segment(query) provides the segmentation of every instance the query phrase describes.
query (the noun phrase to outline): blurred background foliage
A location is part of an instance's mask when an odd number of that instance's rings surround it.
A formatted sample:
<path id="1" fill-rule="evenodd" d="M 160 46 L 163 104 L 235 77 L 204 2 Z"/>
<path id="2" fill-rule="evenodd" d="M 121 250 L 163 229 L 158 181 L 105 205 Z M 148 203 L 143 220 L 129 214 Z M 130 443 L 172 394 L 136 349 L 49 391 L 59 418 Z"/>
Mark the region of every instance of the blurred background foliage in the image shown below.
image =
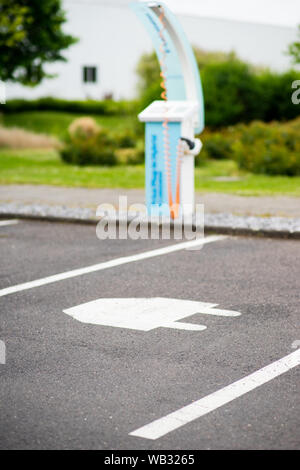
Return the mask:
<path id="1" fill-rule="evenodd" d="M 300 108 L 291 102 L 291 83 L 299 78 L 299 72 L 292 70 L 282 73 L 275 72 L 259 67 L 255 67 L 238 59 L 234 52 L 228 54 L 220 52 L 207 52 L 194 48 L 195 54 L 201 75 L 205 104 L 205 116 L 206 126 L 213 128 L 218 128 L 242 122 L 246 123 L 256 120 L 267 122 L 293 119 L 300 115 Z M 139 108 L 143 109 L 153 101 L 160 98 L 161 90 L 159 72 L 159 63 L 154 52 L 142 56 L 137 66 L 139 98 Z"/>
<path id="2" fill-rule="evenodd" d="M 4 81 L 9 81 L 18 82 L 24 85 L 34 86 L 40 83 L 46 77 L 51 77 L 45 70 L 45 64 L 60 61 L 66 61 L 63 52 L 73 44 L 77 42 L 76 38 L 64 32 L 62 27 L 66 21 L 65 12 L 61 9 L 61 0 L 0 0 L 0 79 Z"/>
<path id="3" fill-rule="evenodd" d="M 87 185 L 97 186 L 95 167 L 107 167 L 109 172 L 101 183 L 114 187 L 130 187 L 141 186 L 144 156 L 144 125 L 137 120 L 137 114 L 154 100 L 160 99 L 161 91 L 158 61 L 154 52 L 142 56 L 137 65 L 138 86 L 136 99 L 119 101 L 107 100 L 72 101 L 47 97 L 34 100 L 10 100 L 1 108 L 0 121 L 0 165 L 4 171 L 2 182 L 47 182 L 49 177 L 50 184 Z M 195 49 L 195 55 L 200 71 L 204 91 L 206 128 L 200 137 L 204 144 L 201 153 L 196 159 L 196 174 L 202 174 L 203 189 L 227 191 L 229 183 L 212 181 L 217 176 L 240 176 L 242 180 L 230 183 L 234 193 L 244 187 L 251 195 L 251 188 L 246 182 L 253 184 L 252 194 L 257 192 L 259 183 L 262 191 L 294 191 L 297 184 L 295 177 L 300 176 L 300 105 L 292 104 L 292 83 L 299 78 L 299 72 L 292 70 L 280 73 L 246 63 L 239 59 L 235 53 L 211 52 Z M 299 60 L 299 48 L 296 42 L 289 50 L 295 61 Z M 30 158 L 27 151 L 20 167 L 21 149 L 35 149 Z M 72 166 L 76 181 L 59 165 Z M 42 151 L 49 152 L 49 158 L 41 157 Z M 288 183 L 284 178 L 294 177 L 293 183 Z M 132 176 L 126 181 L 125 171 Z M 120 172 L 111 168 L 115 166 L 120 166 Z M 16 175 L 16 167 L 23 171 Z M 13 149 L 18 149 L 18 153 L 12 154 Z M 48 171 L 42 171 L 48 164 Z M 10 38 L 14 45 L 14 35 Z M 36 167 L 40 164 L 40 173 Z M 257 175 L 251 179 L 250 174 Z M 263 181 L 262 175 L 267 175 Z"/>
<path id="4" fill-rule="evenodd" d="M 288 49 L 287 54 L 291 56 L 294 64 L 300 64 L 300 24 L 298 27 L 298 40 L 291 44 L 290 44 Z"/>

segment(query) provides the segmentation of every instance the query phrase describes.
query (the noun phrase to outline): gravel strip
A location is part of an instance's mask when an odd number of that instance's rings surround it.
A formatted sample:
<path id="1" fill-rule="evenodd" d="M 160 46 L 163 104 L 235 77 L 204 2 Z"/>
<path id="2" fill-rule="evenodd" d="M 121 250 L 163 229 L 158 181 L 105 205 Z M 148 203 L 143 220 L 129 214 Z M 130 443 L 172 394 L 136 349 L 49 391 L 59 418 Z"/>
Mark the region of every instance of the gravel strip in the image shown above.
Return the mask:
<path id="1" fill-rule="evenodd" d="M 205 214 L 205 228 L 216 229 L 221 232 L 229 232 L 256 234 L 263 234 L 277 236 L 291 236 L 294 238 L 300 238 L 300 218 L 272 217 L 238 216 L 226 213 L 221 213 L 217 214 Z"/>
<path id="2" fill-rule="evenodd" d="M 279 237 L 300 238 L 300 218 L 280 217 L 268 217 L 238 216 L 226 213 L 210 214 L 205 214 L 205 230 L 223 233 L 276 236 Z M 26 205 L 12 203 L 0 204 L 0 217 L 12 217 L 38 219 L 55 220 L 67 222 L 80 222 L 95 223 L 99 218 L 96 217 L 94 210 L 87 208 L 73 208 L 65 206 L 54 206 L 34 204 Z"/>
<path id="3" fill-rule="evenodd" d="M 92 221 L 92 220 L 96 221 L 96 217 L 95 213 L 92 209 L 84 208 L 75 208 L 64 206 L 58 206 L 34 204 L 27 205 L 11 203 L 3 204 L 3 202 L 0 206 L 0 216 L 3 217 L 3 216 L 31 218 L 45 218 L 52 219 L 52 218 L 65 220 Z"/>

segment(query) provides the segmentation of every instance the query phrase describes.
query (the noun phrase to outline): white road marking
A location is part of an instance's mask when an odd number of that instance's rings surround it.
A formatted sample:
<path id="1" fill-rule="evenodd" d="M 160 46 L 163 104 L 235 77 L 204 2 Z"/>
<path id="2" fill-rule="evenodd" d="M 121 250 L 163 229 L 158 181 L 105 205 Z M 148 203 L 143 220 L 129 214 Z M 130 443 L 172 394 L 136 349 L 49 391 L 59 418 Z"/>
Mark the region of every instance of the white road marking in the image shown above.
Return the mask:
<path id="1" fill-rule="evenodd" d="M 220 235 L 219 236 L 214 236 L 210 236 L 203 238 L 171 245 L 161 248 L 137 254 L 119 258 L 82 268 L 80 268 L 65 272 L 39 279 L 8 287 L 0 290 L 0 297 L 14 293 L 26 290 L 44 285 L 75 277 L 86 274 L 111 268 L 125 264 L 155 257 L 164 255 L 186 249 L 193 249 L 194 247 L 222 240 L 228 237 Z"/>
<path id="2" fill-rule="evenodd" d="M 195 301 L 158 297 L 153 298 L 102 298 L 82 304 L 63 310 L 63 312 L 84 323 L 115 327 L 132 329 L 142 331 L 149 331 L 161 327 L 194 331 L 200 331 L 206 329 L 205 325 L 177 322 L 184 318 L 198 313 L 221 316 L 240 316 L 239 312 L 217 309 L 213 308 L 218 304 L 213 304 Z"/>
<path id="3" fill-rule="evenodd" d="M 180 427 L 195 420 L 196 419 L 209 413 L 241 396 L 270 381 L 300 364 L 300 348 L 298 350 L 267 366 L 207 396 L 161 418 L 130 433 L 131 436 L 141 437 L 148 439 L 155 440 Z"/>
<path id="4" fill-rule="evenodd" d="M 8 220 L 0 220 L 0 227 L 3 226 L 14 225 L 20 222 L 19 221 L 18 219 L 10 219 Z"/>

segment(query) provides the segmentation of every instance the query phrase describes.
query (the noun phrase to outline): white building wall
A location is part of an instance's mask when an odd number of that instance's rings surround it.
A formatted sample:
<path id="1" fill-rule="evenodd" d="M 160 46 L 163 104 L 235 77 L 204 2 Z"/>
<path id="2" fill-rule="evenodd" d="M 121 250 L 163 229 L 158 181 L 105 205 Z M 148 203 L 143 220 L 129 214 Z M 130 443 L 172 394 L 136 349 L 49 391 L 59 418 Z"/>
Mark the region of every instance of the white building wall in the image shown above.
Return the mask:
<path id="1" fill-rule="evenodd" d="M 291 68 L 291 58 L 285 54 L 290 43 L 294 42 L 297 38 L 297 28 L 272 25 L 268 24 L 259 24 L 218 19 L 193 17 L 191 16 L 181 16 L 180 20 L 192 44 L 194 44 L 206 50 L 220 50 L 226 52 L 235 51 L 240 58 L 255 65 L 267 66 L 274 70 L 283 71 Z"/>
<path id="2" fill-rule="evenodd" d="M 152 50 L 151 43 L 145 30 L 129 7 L 130 0 L 64 0 L 63 4 L 66 11 L 68 22 L 64 29 L 77 37 L 81 40 L 64 53 L 68 62 L 48 65 L 47 71 L 58 75 L 53 79 L 45 79 L 39 87 L 29 88 L 14 84 L 7 84 L 7 98 L 19 97 L 28 98 L 35 98 L 43 96 L 52 96 L 69 99 L 83 99 L 87 98 L 102 99 L 105 94 L 113 93 L 114 98 L 129 98 L 135 96 L 137 78 L 135 72 L 136 65 L 141 54 Z M 235 51 L 243 59 L 259 65 L 266 65 L 277 70 L 283 70 L 290 67 L 290 58 L 283 54 L 289 43 L 293 42 L 297 35 L 296 29 L 287 27 L 246 23 L 224 20 L 180 15 L 179 18 L 192 44 L 207 50 Z M 82 66 L 98 66 L 98 82 L 94 84 L 84 84 L 82 78 Z"/>

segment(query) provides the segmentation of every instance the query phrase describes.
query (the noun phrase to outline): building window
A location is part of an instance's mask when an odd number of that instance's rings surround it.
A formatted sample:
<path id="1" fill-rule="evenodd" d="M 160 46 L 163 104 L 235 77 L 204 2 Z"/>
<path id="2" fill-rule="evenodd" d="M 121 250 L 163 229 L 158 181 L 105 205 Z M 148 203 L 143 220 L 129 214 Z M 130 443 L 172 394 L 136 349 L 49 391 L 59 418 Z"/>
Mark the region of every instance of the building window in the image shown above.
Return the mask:
<path id="1" fill-rule="evenodd" d="M 84 66 L 83 69 L 83 82 L 86 83 L 96 83 L 97 81 L 97 67 L 93 66 Z"/>

